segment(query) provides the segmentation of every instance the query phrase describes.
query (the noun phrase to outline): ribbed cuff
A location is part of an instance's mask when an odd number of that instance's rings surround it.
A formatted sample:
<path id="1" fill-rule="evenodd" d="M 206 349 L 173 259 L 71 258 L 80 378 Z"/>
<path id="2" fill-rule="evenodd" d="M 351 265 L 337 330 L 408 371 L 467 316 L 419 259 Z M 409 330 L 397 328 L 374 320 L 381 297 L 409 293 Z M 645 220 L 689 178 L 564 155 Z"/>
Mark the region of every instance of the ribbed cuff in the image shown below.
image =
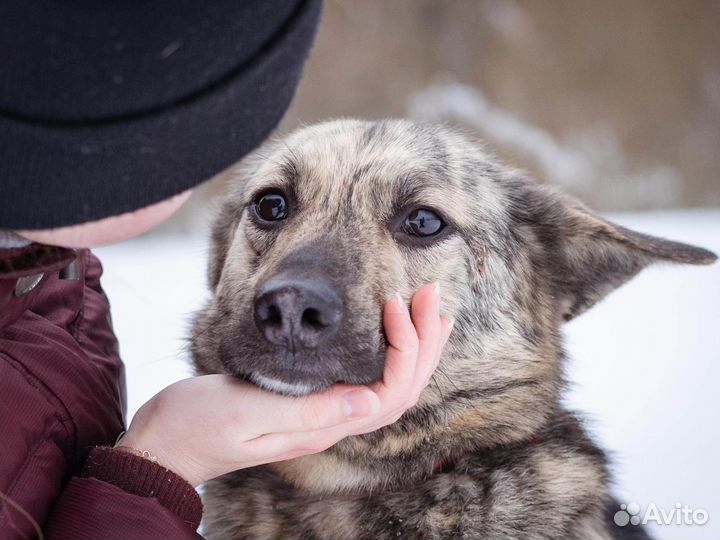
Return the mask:
<path id="1" fill-rule="evenodd" d="M 202 515 L 202 503 L 198 493 L 190 483 L 172 471 L 154 462 L 132 453 L 108 447 L 95 447 L 88 456 L 81 476 L 95 478 L 116 486 L 131 494 L 147 497 L 154 497 L 166 508 L 179 516 L 196 530 L 199 525 Z"/>

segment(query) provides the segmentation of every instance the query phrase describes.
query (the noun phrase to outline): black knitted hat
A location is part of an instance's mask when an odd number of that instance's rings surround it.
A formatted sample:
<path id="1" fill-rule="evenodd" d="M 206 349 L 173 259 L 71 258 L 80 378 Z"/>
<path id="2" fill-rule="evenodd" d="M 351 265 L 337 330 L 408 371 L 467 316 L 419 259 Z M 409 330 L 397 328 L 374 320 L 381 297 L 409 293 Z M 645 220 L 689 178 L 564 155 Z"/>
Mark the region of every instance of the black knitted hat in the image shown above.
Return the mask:
<path id="1" fill-rule="evenodd" d="M 0 229 L 41 229 L 85 222 L 144 207 L 193 187 L 232 164 L 259 144 L 279 122 L 292 99 L 319 20 L 320 0 L 9 0 L 0 2 Z"/>

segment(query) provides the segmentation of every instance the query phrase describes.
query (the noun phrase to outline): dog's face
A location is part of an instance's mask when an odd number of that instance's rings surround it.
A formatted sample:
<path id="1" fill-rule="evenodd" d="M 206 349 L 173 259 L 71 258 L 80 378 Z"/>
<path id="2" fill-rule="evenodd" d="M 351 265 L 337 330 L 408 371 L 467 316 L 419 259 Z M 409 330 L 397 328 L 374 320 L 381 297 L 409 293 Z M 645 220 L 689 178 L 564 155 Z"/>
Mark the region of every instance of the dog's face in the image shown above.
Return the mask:
<path id="1" fill-rule="evenodd" d="M 443 313 L 456 324 L 434 382 L 424 393 L 421 408 L 444 404 L 448 411 L 462 401 L 465 409 L 482 404 L 473 422 L 489 421 L 498 426 L 522 425 L 552 407 L 561 383 L 559 325 L 578 314 L 656 259 L 708 264 L 715 256 L 704 250 L 635 233 L 609 223 L 591 214 L 578 202 L 533 183 L 514 171 L 502 168 L 465 136 L 439 126 L 420 126 L 404 121 L 369 122 L 342 120 L 305 128 L 265 148 L 244 164 L 214 226 L 210 276 L 214 297 L 195 322 L 192 350 L 199 372 L 227 372 L 286 395 L 319 391 L 337 382 L 368 383 L 381 378 L 385 351 L 381 307 L 397 290 L 408 302 L 415 290 L 428 282 L 440 282 Z"/>

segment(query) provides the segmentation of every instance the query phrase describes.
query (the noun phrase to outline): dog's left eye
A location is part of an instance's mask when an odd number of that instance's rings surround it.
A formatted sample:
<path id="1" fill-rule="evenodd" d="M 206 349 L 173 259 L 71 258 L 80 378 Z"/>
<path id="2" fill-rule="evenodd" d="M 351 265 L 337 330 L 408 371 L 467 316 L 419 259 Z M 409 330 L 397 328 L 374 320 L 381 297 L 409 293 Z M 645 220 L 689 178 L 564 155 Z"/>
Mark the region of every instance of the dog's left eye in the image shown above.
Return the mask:
<path id="1" fill-rule="evenodd" d="M 288 206 L 287 201 L 283 194 L 276 192 L 269 192 L 257 197 L 254 203 L 255 211 L 260 218 L 265 221 L 279 221 L 285 219 L 288 214 Z"/>
<path id="2" fill-rule="evenodd" d="M 404 232 L 411 236 L 422 237 L 428 237 L 438 234 L 445 226 L 444 221 L 435 213 L 429 209 L 420 208 L 412 211 L 405 219 L 403 227 Z"/>

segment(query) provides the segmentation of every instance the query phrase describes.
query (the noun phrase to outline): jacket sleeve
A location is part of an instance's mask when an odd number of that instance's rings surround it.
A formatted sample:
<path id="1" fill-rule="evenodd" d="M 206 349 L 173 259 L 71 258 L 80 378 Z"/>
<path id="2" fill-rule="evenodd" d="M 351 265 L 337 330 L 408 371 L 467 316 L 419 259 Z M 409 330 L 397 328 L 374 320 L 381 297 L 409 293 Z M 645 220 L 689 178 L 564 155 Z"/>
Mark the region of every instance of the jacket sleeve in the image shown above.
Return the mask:
<path id="1" fill-rule="evenodd" d="M 202 514 L 202 506 L 199 496 L 193 487 L 182 478 L 166 468 L 134 454 L 106 447 L 97 447 L 91 453 L 80 477 L 75 477 L 70 480 L 49 515 L 45 525 L 45 537 L 51 539 L 201 539 L 196 531 Z"/>

